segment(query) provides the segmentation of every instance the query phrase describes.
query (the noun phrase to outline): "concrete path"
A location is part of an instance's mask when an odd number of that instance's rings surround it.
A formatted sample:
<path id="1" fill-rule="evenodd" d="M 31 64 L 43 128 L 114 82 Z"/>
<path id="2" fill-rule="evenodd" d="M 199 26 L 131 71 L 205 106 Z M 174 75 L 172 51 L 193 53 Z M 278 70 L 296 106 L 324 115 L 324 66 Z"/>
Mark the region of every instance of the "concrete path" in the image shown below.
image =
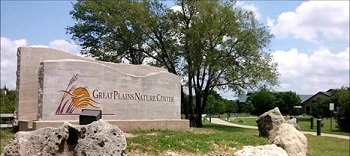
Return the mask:
<path id="1" fill-rule="evenodd" d="M 255 126 L 243 125 L 237 124 L 225 121 L 221 119 L 217 118 L 211 118 L 211 122 L 217 124 L 219 124 L 229 126 L 244 128 L 251 129 L 257 129 L 259 128 Z M 323 133 L 321 131 L 321 136 L 324 136 L 338 138 L 343 139 L 350 140 L 350 136 L 342 135 L 331 134 Z M 316 132 L 300 131 L 304 134 L 317 136 L 317 133 Z"/>

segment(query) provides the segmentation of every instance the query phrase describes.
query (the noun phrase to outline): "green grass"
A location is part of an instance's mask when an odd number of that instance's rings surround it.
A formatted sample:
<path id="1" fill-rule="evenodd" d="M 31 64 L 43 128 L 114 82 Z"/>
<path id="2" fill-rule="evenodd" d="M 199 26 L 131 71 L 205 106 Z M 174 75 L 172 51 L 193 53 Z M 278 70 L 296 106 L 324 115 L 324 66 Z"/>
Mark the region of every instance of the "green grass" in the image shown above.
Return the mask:
<path id="1" fill-rule="evenodd" d="M 258 130 L 244 129 L 240 128 L 213 124 L 205 122 L 203 128 L 191 128 L 191 130 L 187 132 L 167 131 L 143 131 L 131 133 L 135 137 L 127 138 L 128 147 L 127 148 L 126 153 L 131 156 L 138 153 L 138 155 L 164 155 L 165 152 L 170 151 L 187 155 L 190 154 L 202 155 L 213 152 L 226 153 L 232 154 L 236 149 L 239 149 L 243 146 L 249 145 L 253 146 L 267 144 L 267 138 L 258 137 Z M 331 155 L 342 156 L 349 156 L 349 140 L 319 136 L 306 135 L 308 142 L 308 156 L 327 156 Z M 5 146 L 8 141 L 13 135 L 10 130 L 1 130 L 1 150 Z"/>
<path id="2" fill-rule="evenodd" d="M 6 146 L 10 138 L 11 139 L 13 135 L 13 134 L 10 129 L 0 129 L 0 148 L 1 146 L 0 151 L 1 154 L 3 149 L 5 146 Z"/>
<path id="3" fill-rule="evenodd" d="M 349 140 L 340 139 L 336 138 L 324 137 L 308 135 L 306 135 L 306 136 L 308 140 L 308 156 L 349 156 L 350 149 L 349 144 Z"/>
<path id="4" fill-rule="evenodd" d="M 205 123 L 203 128 L 191 128 L 190 132 L 159 131 L 147 132 L 140 132 L 132 133 L 138 137 L 136 137 L 127 139 L 128 144 L 127 153 L 133 153 L 133 151 L 138 151 L 142 153 L 146 153 L 152 155 L 161 155 L 167 151 L 171 151 L 183 153 L 194 153 L 199 155 L 203 155 L 215 151 L 224 151 L 227 153 L 233 153 L 233 149 L 239 149 L 246 145 L 250 145 L 254 146 L 258 145 L 267 144 L 267 138 L 258 137 L 258 130 L 245 129 L 234 127 Z M 331 155 L 344 156 L 349 156 L 349 141 L 342 139 L 318 136 L 306 135 L 308 142 L 308 156 L 327 156 Z"/>
<path id="5" fill-rule="evenodd" d="M 163 155 L 160 153 L 167 151 L 174 151 L 188 153 L 195 153 L 201 155 L 215 151 L 229 151 L 236 147 L 241 147 L 245 145 L 258 145 L 265 144 L 267 140 L 264 138 L 258 137 L 258 132 L 255 130 L 245 129 L 205 123 L 205 128 L 193 128 L 188 132 L 163 131 L 145 132 L 140 132 L 132 133 L 138 137 L 136 137 L 127 139 L 128 147 L 126 152 L 139 151 L 142 153 L 146 152 L 151 155 Z M 222 147 L 222 149 L 215 149 L 215 147 Z"/>
<path id="6" fill-rule="evenodd" d="M 340 130 L 337 128 L 337 124 L 335 120 L 336 119 L 333 119 L 332 124 L 332 130 L 330 130 L 330 118 L 325 118 L 322 120 L 323 126 L 322 128 L 321 126 L 321 133 L 326 133 L 344 135 L 349 135 L 350 133 L 338 131 Z M 256 118 L 237 118 L 231 117 L 231 122 L 238 124 L 254 126 L 257 126 L 256 122 Z M 316 132 L 317 130 L 316 124 L 317 120 L 315 118 L 314 120 L 314 124 L 313 129 L 310 129 L 310 122 L 298 122 L 298 126 L 299 125 L 301 130 L 303 131 L 307 131 Z M 222 119 L 224 119 L 223 117 Z M 287 118 L 286 120 L 288 120 Z"/>
<path id="7" fill-rule="evenodd" d="M 337 127 L 337 124 L 335 119 L 332 119 L 332 129 L 331 131 L 330 121 L 331 123 L 330 118 L 324 118 L 322 119 L 323 127 L 321 127 L 321 133 L 339 134 L 340 135 L 349 135 L 350 133 L 345 132 L 341 132 Z M 315 118 L 314 121 L 313 129 L 310 129 L 310 122 L 298 122 L 298 124 L 300 127 L 302 131 L 309 131 L 316 132 L 317 130 L 316 124 L 317 120 Z"/>

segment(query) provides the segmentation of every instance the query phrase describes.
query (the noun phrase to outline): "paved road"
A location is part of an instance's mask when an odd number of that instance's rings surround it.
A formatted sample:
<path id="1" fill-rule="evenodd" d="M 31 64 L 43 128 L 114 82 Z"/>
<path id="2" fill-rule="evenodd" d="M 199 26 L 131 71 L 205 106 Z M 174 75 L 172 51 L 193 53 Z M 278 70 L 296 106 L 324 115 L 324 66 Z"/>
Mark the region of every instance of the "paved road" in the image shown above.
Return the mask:
<path id="1" fill-rule="evenodd" d="M 258 127 L 254 126 L 242 125 L 229 122 L 223 120 L 218 118 L 211 118 L 211 122 L 217 124 L 225 125 L 230 126 L 238 127 L 243 128 L 254 129 L 258 129 Z M 321 136 L 324 136 L 337 138 L 349 140 L 350 138 L 349 136 L 343 135 L 329 134 L 325 133 L 321 133 Z M 316 137 L 317 133 L 315 132 L 300 131 L 304 134 L 313 135 L 315 135 Z"/>

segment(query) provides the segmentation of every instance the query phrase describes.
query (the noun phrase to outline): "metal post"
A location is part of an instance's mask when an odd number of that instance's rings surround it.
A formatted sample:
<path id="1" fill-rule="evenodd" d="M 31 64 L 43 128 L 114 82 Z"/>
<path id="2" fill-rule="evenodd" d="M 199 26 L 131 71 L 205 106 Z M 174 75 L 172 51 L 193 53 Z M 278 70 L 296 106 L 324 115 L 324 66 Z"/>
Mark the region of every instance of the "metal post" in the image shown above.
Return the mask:
<path id="1" fill-rule="evenodd" d="M 313 129 L 314 121 L 313 117 L 311 117 L 310 120 L 310 129 Z"/>
<path id="2" fill-rule="evenodd" d="M 317 136 L 320 136 L 321 134 L 321 119 L 317 119 Z"/>
<path id="3" fill-rule="evenodd" d="M 331 114 L 330 127 L 330 131 L 332 131 L 332 113 L 333 111 L 331 109 Z"/>
<path id="4" fill-rule="evenodd" d="M 332 131 L 332 113 L 334 110 L 334 103 L 330 103 L 329 105 L 329 109 L 331 112 L 331 118 L 330 122 L 331 122 L 330 124 L 331 128 L 330 126 L 330 131 Z"/>

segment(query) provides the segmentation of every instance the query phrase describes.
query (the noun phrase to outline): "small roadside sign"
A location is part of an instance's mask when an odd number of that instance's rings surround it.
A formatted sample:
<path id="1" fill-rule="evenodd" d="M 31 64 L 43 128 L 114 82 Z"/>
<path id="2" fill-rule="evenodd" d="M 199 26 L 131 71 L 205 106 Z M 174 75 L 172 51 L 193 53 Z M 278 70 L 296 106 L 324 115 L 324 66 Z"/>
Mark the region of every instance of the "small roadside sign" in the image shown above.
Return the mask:
<path id="1" fill-rule="evenodd" d="M 329 106 L 329 110 L 332 111 L 334 110 L 334 103 L 330 103 Z"/>

